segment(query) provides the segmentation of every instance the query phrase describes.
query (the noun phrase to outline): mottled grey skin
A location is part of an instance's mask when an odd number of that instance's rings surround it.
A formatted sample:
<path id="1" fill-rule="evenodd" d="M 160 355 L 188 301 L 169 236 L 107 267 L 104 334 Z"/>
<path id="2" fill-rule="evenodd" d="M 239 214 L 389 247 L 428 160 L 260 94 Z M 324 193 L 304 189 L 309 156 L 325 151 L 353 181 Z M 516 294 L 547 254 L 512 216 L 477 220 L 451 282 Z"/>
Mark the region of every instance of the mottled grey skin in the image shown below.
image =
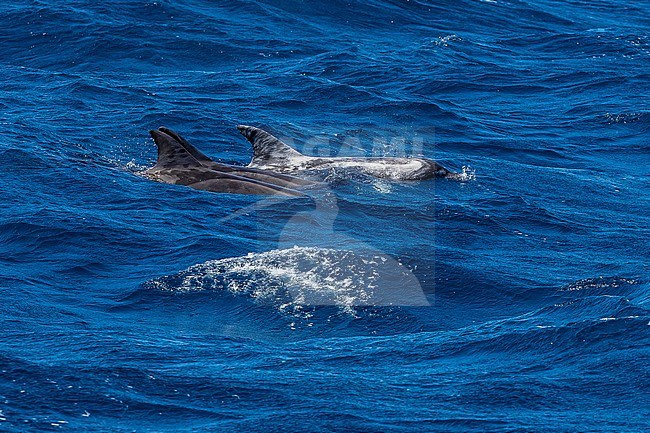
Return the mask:
<path id="1" fill-rule="evenodd" d="M 433 160 L 425 158 L 337 157 L 315 157 L 303 155 L 264 130 L 254 127 L 242 125 L 237 127 L 242 134 L 253 145 L 254 155 L 248 167 L 257 168 L 279 172 L 290 172 L 339 168 L 345 168 L 354 169 L 376 177 L 395 180 L 421 180 L 435 177 L 454 178 L 459 177 L 458 173 L 451 172 Z"/>
<path id="2" fill-rule="evenodd" d="M 149 131 L 158 148 L 158 159 L 155 166 L 141 173 L 145 177 L 160 182 L 188 186 L 192 188 L 214 192 L 244 194 L 261 194 L 268 195 L 301 196 L 305 194 L 293 188 L 305 186 L 314 183 L 306 180 L 254 168 L 233 166 L 219 163 L 213 161 L 172 130 L 162 127 L 157 130 Z"/>

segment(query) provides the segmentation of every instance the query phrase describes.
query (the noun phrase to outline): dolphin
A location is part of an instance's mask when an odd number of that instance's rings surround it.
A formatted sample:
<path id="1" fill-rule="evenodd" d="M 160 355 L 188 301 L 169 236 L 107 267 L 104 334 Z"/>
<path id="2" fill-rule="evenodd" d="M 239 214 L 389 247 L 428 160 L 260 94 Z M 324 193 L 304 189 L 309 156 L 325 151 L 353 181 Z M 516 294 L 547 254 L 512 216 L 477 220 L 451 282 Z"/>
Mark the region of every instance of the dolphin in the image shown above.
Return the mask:
<path id="1" fill-rule="evenodd" d="M 214 192 L 244 194 L 255 194 L 293 196 L 304 196 L 304 193 L 296 189 L 302 187 L 315 184 L 310 181 L 283 174 L 276 173 L 256 168 L 236 166 L 218 163 L 208 157 L 175 132 L 165 127 L 161 127 L 157 130 L 151 130 L 150 134 L 158 147 L 158 156 L 157 163 L 152 167 L 140 173 L 147 178 L 164 183 L 184 185 L 192 188 Z"/>
<path id="2" fill-rule="evenodd" d="M 456 178 L 460 175 L 451 171 L 429 158 L 365 157 L 317 157 L 304 155 L 294 149 L 269 133 L 259 128 L 239 124 L 238 129 L 245 138 L 252 144 L 254 155 L 248 167 L 257 168 L 279 172 L 293 172 L 307 170 L 320 170 L 338 168 L 351 168 L 375 177 L 396 180 L 421 180 L 435 177 Z"/>

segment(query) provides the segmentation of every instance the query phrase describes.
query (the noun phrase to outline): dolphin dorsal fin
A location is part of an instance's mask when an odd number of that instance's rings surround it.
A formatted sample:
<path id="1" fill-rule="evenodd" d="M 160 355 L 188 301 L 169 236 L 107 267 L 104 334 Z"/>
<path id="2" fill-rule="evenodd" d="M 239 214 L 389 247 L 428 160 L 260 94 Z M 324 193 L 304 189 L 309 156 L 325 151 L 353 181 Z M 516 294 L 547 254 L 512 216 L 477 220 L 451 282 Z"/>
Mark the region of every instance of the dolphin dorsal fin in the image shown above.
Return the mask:
<path id="1" fill-rule="evenodd" d="M 168 128 L 164 127 L 160 127 L 158 130 L 170 136 L 180 143 L 194 158 L 200 162 L 205 163 L 210 163 L 214 161 L 204 154 L 187 141 L 187 140 L 174 131 Z"/>
<path id="2" fill-rule="evenodd" d="M 290 159 L 290 158 L 303 156 L 302 154 L 264 130 L 254 127 L 244 125 L 240 125 L 236 127 L 252 145 L 254 154 L 251 163 L 252 165 L 259 164 L 261 165 L 271 163 L 274 161 Z"/>
<path id="3" fill-rule="evenodd" d="M 158 149 L 158 159 L 156 165 L 159 168 L 166 168 L 180 166 L 201 166 L 201 164 L 182 144 L 182 143 L 172 136 L 160 130 L 151 130 L 150 133 L 156 144 Z"/>

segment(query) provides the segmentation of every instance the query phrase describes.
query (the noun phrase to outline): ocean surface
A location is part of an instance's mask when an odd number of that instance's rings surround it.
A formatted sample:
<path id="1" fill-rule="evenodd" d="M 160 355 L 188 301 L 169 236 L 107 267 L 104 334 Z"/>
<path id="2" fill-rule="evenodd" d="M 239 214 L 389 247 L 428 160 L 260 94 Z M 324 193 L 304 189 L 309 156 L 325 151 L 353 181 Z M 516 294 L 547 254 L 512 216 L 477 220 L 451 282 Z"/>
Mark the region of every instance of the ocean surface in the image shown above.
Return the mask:
<path id="1" fill-rule="evenodd" d="M 650 432 L 650 5 L 647 1 L 395 0 L 304 2 L 279 1 L 3 0 L 0 4 L 0 422 L 1 432 L 62 431 L 97 432 Z M 235 125 L 262 126 L 309 155 L 424 155 L 463 175 L 463 179 L 392 182 L 345 170 L 308 174 L 324 183 L 304 197 L 292 199 L 212 193 L 149 181 L 137 173 L 156 163 L 156 148 L 147 131 L 164 125 L 177 131 L 215 160 L 246 166 L 253 152 Z"/>

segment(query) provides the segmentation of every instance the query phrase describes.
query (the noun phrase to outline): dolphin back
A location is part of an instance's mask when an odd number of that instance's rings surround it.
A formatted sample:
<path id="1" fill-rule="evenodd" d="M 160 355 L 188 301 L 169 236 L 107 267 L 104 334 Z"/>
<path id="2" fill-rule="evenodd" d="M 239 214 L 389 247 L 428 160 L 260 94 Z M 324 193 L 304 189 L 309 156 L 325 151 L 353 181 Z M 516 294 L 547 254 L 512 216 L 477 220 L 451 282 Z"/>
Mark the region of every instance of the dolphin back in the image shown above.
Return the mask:
<path id="1" fill-rule="evenodd" d="M 158 152 L 158 157 L 156 167 L 161 168 L 184 166 L 201 166 L 200 162 L 173 136 L 161 130 L 151 130 L 150 134 L 157 146 Z"/>
<path id="2" fill-rule="evenodd" d="M 177 141 L 198 161 L 202 163 L 210 163 L 214 161 L 191 144 L 183 137 L 174 131 L 168 128 L 164 127 L 160 127 L 158 130 L 168 135 Z"/>
<path id="3" fill-rule="evenodd" d="M 259 128 L 244 125 L 240 125 L 236 127 L 251 144 L 253 148 L 253 157 L 250 165 L 274 165 L 293 158 L 299 157 L 303 157 L 303 155 L 288 145 L 269 133 Z"/>

